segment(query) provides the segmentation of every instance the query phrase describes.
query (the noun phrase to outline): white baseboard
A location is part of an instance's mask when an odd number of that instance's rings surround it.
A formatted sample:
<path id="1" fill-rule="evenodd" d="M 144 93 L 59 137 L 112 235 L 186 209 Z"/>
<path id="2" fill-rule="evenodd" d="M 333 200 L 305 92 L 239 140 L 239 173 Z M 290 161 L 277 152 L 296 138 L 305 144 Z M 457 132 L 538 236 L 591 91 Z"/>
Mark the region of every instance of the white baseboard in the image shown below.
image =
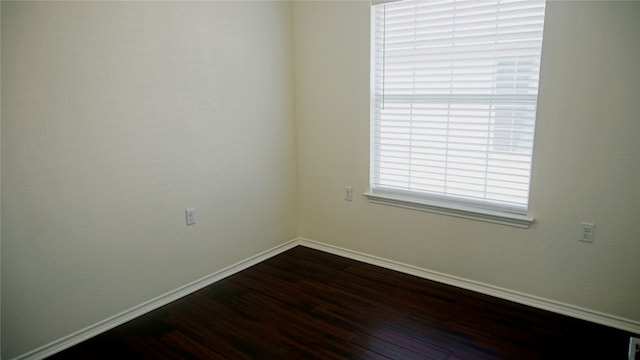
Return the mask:
<path id="1" fill-rule="evenodd" d="M 125 323 L 149 312 L 161 307 L 212 284 L 234 274 L 294 247 L 300 244 L 297 238 L 289 241 L 234 264 L 157 297 L 76 332 L 17 357 L 13 360 L 26 360 L 41 359 L 45 358 L 95 336 Z"/>
<path id="2" fill-rule="evenodd" d="M 494 286 L 418 267 L 347 249 L 308 239 L 299 238 L 298 243 L 304 246 L 389 269 L 446 284 L 526 305 L 592 322 L 638 334 L 640 334 L 640 322 L 568 304 Z"/>

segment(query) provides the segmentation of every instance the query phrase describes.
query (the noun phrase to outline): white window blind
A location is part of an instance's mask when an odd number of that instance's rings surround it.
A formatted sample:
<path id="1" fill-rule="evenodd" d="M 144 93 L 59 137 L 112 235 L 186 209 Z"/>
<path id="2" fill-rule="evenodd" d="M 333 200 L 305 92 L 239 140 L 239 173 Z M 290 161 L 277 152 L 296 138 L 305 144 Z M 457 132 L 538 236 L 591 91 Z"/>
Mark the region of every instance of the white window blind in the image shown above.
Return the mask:
<path id="1" fill-rule="evenodd" d="M 390 194 L 517 214 L 526 214 L 528 202 L 545 6 L 544 0 L 507 1 L 436 1 L 416 1 L 409 0 L 372 5 L 372 133 L 371 190 L 373 194 Z"/>

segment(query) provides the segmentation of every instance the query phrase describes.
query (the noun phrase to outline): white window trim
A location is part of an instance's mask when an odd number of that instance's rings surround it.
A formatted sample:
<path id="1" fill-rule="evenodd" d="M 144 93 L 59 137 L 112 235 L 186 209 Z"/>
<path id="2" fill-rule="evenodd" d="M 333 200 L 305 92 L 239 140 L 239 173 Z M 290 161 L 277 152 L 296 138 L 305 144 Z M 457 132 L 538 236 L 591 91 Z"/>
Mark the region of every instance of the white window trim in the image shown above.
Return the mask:
<path id="1" fill-rule="evenodd" d="M 409 209 L 422 211 L 491 223 L 511 226 L 521 228 L 529 228 L 534 221 L 534 218 L 528 215 L 523 215 L 485 209 L 462 205 L 456 205 L 449 203 L 441 203 L 436 201 L 421 199 L 394 194 L 387 194 L 375 193 L 370 191 L 363 194 L 371 203 L 386 205 Z"/>
<path id="2" fill-rule="evenodd" d="M 387 188 L 385 184 L 378 184 L 373 181 L 373 173 L 370 173 L 370 190 L 363 194 L 371 203 L 387 205 L 468 219 L 522 228 L 529 228 L 535 220 L 528 211 L 528 204 L 524 204 L 521 209 L 519 204 L 514 204 L 513 208 L 507 203 L 498 204 L 491 201 L 486 202 L 480 201 L 477 205 L 472 198 L 460 198 L 461 202 L 454 196 L 450 198 L 445 198 L 449 195 L 442 196 L 438 193 L 411 194 L 411 189 L 400 189 L 396 191 L 391 187 Z M 372 0 L 372 5 L 393 2 L 398 0 Z M 372 72 L 372 85 L 375 76 Z M 372 114 L 375 109 L 371 108 Z"/>

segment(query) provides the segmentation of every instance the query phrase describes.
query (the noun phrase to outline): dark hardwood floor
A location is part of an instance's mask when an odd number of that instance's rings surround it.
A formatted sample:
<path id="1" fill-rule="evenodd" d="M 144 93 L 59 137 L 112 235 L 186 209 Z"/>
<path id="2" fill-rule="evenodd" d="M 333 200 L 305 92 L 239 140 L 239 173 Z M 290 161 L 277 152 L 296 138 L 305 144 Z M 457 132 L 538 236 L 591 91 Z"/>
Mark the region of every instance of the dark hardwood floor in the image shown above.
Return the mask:
<path id="1" fill-rule="evenodd" d="M 626 359 L 630 333 L 502 300 L 385 269 L 299 246 L 168 305 L 55 355 L 51 359 L 364 359 Z"/>

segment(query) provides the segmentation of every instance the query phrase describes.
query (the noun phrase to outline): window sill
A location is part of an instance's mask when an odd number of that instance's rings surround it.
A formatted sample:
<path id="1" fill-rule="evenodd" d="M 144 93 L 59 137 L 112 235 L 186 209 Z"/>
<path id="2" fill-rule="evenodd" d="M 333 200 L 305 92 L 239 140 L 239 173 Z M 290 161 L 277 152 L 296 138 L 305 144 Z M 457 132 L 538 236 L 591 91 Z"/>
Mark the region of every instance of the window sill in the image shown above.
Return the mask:
<path id="1" fill-rule="evenodd" d="M 363 194 L 370 202 L 380 204 L 446 215 L 468 219 L 522 228 L 528 228 L 534 222 L 534 218 L 525 215 L 521 215 L 504 212 L 488 210 L 460 205 L 446 204 L 404 197 L 395 195 L 377 194 L 369 192 Z"/>

